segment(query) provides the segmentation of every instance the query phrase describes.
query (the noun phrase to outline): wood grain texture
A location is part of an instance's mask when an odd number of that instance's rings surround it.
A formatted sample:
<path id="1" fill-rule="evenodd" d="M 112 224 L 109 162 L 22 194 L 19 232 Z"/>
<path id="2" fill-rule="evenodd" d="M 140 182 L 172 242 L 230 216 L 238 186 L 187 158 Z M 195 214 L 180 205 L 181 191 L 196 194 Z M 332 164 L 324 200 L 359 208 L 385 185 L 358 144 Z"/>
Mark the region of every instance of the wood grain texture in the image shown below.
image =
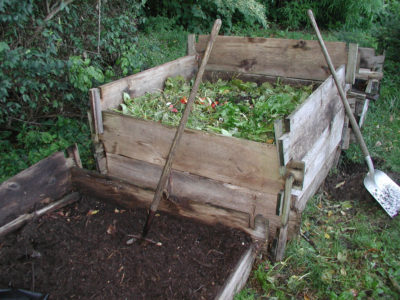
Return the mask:
<path id="1" fill-rule="evenodd" d="M 287 117 L 289 124 L 290 131 L 282 136 L 280 139 L 283 143 L 283 148 L 285 163 L 286 164 L 291 160 L 300 161 L 308 152 L 313 146 L 324 132 L 331 129 L 335 117 L 339 113 L 343 116 L 343 106 L 340 100 L 333 78 L 329 77 L 324 83 L 317 88 L 302 105 L 297 108 L 292 114 Z M 345 80 L 345 68 L 342 66 L 336 71 L 343 85 Z"/>
<path id="2" fill-rule="evenodd" d="M 355 83 L 355 75 L 357 71 L 358 53 L 358 44 L 350 43 L 349 46 L 348 56 L 348 60 L 346 68 L 346 83 L 353 84 Z"/>
<path id="3" fill-rule="evenodd" d="M 80 197 L 79 193 L 75 192 L 69 194 L 63 198 L 54 202 L 47 206 L 31 213 L 21 215 L 17 218 L 10 222 L 0 227 L 0 238 L 6 235 L 11 232 L 12 232 L 21 227 L 29 221 L 48 213 L 70 204 L 78 200 Z"/>
<path id="4" fill-rule="evenodd" d="M 163 89 L 165 81 L 168 77 L 174 77 L 180 75 L 187 79 L 191 79 L 197 71 L 197 63 L 196 56 L 186 56 L 178 59 L 141 72 L 101 86 L 99 87 L 101 99 L 101 110 L 107 110 L 113 108 L 117 108 L 120 103 L 122 103 L 123 97 L 123 92 L 128 93 L 132 97 L 137 97 L 147 93 L 151 93 Z"/>
<path id="5" fill-rule="evenodd" d="M 283 181 L 279 174 L 279 168 L 278 155 L 274 145 L 265 144 L 193 130 L 185 130 L 183 137 L 177 152 L 177 158 L 172 167 L 176 170 L 189 172 L 197 175 L 263 192 L 276 193 L 282 188 Z M 110 112 L 103 112 L 104 128 L 104 133 L 101 137 L 107 154 L 116 154 L 140 160 L 158 165 L 163 165 L 176 129 L 154 122 L 141 120 L 128 116 Z"/>
<path id="6" fill-rule="evenodd" d="M 330 75 L 317 41 L 264 38 L 257 38 L 230 36 L 219 36 L 212 52 L 207 70 L 214 71 L 227 71 L 254 74 L 260 74 L 278 77 L 297 78 L 311 80 L 324 80 Z M 335 67 L 342 65 L 347 63 L 347 53 L 346 44 L 341 42 L 327 42 L 327 47 L 332 57 Z M 204 52 L 205 47 L 208 36 L 200 35 L 196 47 L 196 51 L 200 53 Z"/>
<path id="7" fill-rule="evenodd" d="M 268 192 L 259 192 L 250 189 L 229 184 L 181 171 L 173 170 L 169 181 L 165 191 L 171 201 L 181 202 L 182 201 L 194 201 L 200 204 L 209 204 L 213 206 L 244 213 L 248 216 L 247 227 L 254 228 L 255 218 L 258 214 L 269 220 L 269 231 L 274 232 L 280 225 L 280 217 L 276 215 L 276 208 L 278 195 Z M 123 178 L 134 184 L 154 191 L 161 173 L 161 166 L 109 153 L 108 158 L 109 174 L 118 178 Z M 299 218 L 294 217 L 294 223 Z"/>
<path id="8" fill-rule="evenodd" d="M 244 287 L 252 269 L 253 263 L 255 259 L 256 255 L 256 248 L 252 245 L 242 256 L 237 264 L 235 268 L 214 300 L 229 300 L 233 299 L 235 294 L 237 293 Z"/>
<path id="9" fill-rule="evenodd" d="M 28 212 L 34 208 L 35 204 L 43 203 L 47 203 L 60 198 L 67 193 L 71 191 L 71 184 L 69 168 L 69 164 L 63 152 L 58 152 L 42 160 L 8 180 L 4 182 L 0 185 L 0 226 L 12 220 L 20 215 Z"/>
<path id="10" fill-rule="evenodd" d="M 261 195 L 251 191 L 191 175 L 187 173 L 173 171 L 170 184 L 167 190 L 168 199 L 164 198 L 160 203 L 160 210 L 198 220 L 208 224 L 214 224 L 221 223 L 227 226 L 240 229 L 252 235 L 256 239 L 265 239 L 265 232 L 250 227 L 249 220 L 254 213 L 250 203 L 248 209 L 241 203 L 249 199 L 251 195 Z M 157 177 L 145 179 L 153 173 L 159 176 L 162 169 L 158 166 L 151 166 L 147 163 L 139 162 L 138 166 L 127 165 L 129 175 L 127 179 L 121 179 L 115 176 L 100 174 L 77 168 L 72 168 L 72 180 L 76 189 L 81 193 L 130 208 L 140 207 L 147 208 L 153 198 Z M 267 215 L 269 223 L 269 232 L 274 235 L 280 223 L 280 217 L 275 215 L 275 211 L 262 211 L 262 205 L 258 210 Z M 300 216 L 295 210 L 290 211 L 289 237 L 295 236 L 298 232 L 300 224 Z M 274 205 L 261 197 L 256 199 L 264 200 L 264 208 Z M 225 195 L 232 195 L 235 199 L 221 198 Z M 135 171 L 141 165 L 143 175 L 139 175 L 140 171 Z M 246 199 L 240 200 L 241 195 Z"/>
<path id="11" fill-rule="evenodd" d="M 302 212 L 306 206 L 307 202 L 315 193 L 321 185 L 325 179 L 333 165 L 338 151 L 340 151 L 339 147 L 335 149 L 327 156 L 322 164 L 318 165 L 318 169 L 311 183 L 307 184 L 309 185 L 301 191 L 295 190 L 292 191 L 292 196 L 298 197 L 296 202 L 295 207 L 297 211 Z"/>
<path id="12" fill-rule="evenodd" d="M 385 58 L 385 55 L 376 55 L 375 53 L 375 49 L 371 48 L 359 47 L 358 52 L 358 54 L 360 58 L 360 62 L 359 67 L 361 68 L 365 68 L 369 69 L 373 71 L 382 71 L 383 66 Z"/>

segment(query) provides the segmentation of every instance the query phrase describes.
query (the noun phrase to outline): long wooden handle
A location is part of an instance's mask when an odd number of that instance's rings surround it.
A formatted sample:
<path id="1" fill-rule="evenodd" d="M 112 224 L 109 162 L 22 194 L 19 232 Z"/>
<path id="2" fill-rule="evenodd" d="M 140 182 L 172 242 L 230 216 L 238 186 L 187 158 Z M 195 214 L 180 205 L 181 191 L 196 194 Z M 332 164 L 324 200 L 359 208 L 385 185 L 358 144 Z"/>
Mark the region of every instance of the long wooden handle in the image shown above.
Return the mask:
<path id="1" fill-rule="evenodd" d="M 177 130 L 174 138 L 172 142 L 170 150 L 168 155 L 159 181 L 156 189 L 152 203 L 151 203 L 149 215 L 144 228 L 142 236 L 145 236 L 151 223 L 152 215 L 157 211 L 161 198 L 164 189 L 171 172 L 171 169 L 176 150 L 176 148 L 179 143 L 182 136 L 193 104 L 200 84 L 203 76 L 203 74 L 214 44 L 222 23 L 220 19 L 217 19 L 214 24 L 212 29 L 208 43 L 199 69 L 192 89 Z"/>
<path id="2" fill-rule="evenodd" d="M 352 112 L 349 104 L 345 94 L 342 87 L 339 82 L 338 78 L 329 54 L 326 47 L 321 35 L 317 24 L 314 17 L 312 10 L 308 10 L 308 15 L 314 29 L 318 38 L 319 43 L 322 51 L 331 73 L 333 77 L 345 109 L 346 113 L 349 118 L 352 128 L 359 143 L 363 153 L 370 172 L 372 175 L 374 172 L 374 168 L 370 154 L 366 145 L 359 127 L 355 118 Z"/>

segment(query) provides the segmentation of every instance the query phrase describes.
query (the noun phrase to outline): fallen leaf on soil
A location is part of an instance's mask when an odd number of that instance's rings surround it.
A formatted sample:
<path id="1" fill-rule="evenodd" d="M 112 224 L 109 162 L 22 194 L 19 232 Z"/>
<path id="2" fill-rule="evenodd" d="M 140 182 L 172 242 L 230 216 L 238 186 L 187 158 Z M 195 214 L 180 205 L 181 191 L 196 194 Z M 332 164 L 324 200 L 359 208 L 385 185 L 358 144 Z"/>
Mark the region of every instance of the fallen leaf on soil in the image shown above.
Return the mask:
<path id="1" fill-rule="evenodd" d="M 89 216 L 97 214 L 99 211 L 100 210 L 92 210 L 92 209 L 88 211 L 87 216 Z"/>
<path id="2" fill-rule="evenodd" d="M 327 217 L 331 217 L 333 214 L 334 213 L 330 210 L 329 210 L 327 215 L 329 216 Z"/>
<path id="3" fill-rule="evenodd" d="M 344 181 L 342 182 L 341 182 L 337 184 L 336 185 L 335 187 L 336 189 L 344 185 L 345 183 L 345 181 Z"/>
<path id="4" fill-rule="evenodd" d="M 112 235 L 110 234 L 115 234 L 116 232 L 116 226 L 114 224 L 110 224 L 108 227 L 106 233 Z"/>
<path id="5" fill-rule="evenodd" d="M 330 235 L 327 233 L 325 233 L 324 236 L 326 239 L 330 239 Z"/>

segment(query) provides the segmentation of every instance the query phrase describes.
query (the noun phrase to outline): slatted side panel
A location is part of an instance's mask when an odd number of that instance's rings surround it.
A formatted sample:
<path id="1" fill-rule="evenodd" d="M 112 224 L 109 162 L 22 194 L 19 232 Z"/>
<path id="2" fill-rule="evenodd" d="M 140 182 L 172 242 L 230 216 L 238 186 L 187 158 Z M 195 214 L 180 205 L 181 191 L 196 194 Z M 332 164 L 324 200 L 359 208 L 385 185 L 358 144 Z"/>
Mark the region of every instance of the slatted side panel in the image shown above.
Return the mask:
<path id="1" fill-rule="evenodd" d="M 148 92 L 150 93 L 159 90 L 163 89 L 165 80 L 169 77 L 174 77 L 180 75 L 187 79 L 191 79 L 195 75 L 198 66 L 196 56 L 192 55 L 193 56 L 186 56 L 178 59 L 141 72 L 101 86 L 99 87 L 100 93 L 101 110 L 106 110 L 112 108 L 116 108 L 122 101 L 124 92 L 129 94 L 132 97 L 140 96 Z"/>
<path id="2" fill-rule="evenodd" d="M 297 208 L 303 209 L 308 198 L 315 192 L 319 185 L 315 183 L 321 181 L 326 175 L 333 163 L 333 158 L 341 141 L 345 116 L 345 112 L 336 88 L 333 78 L 329 77 L 309 98 L 307 101 L 288 117 L 286 122 L 290 130 L 278 138 L 282 146 L 282 154 L 285 164 L 292 160 L 297 161 L 303 161 L 305 164 L 305 171 L 303 187 L 302 191 L 294 193 L 298 197 Z M 337 70 L 338 78 L 344 88 L 345 83 L 345 70 L 343 65 Z"/>
<path id="3" fill-rule="evenodd" d="M 277 194 L 283 186 L 283 182 L 279 174 L 279 165 L 277 152 L 275 146 L 198 131 L 186 129 L 176 153 L 173 169 L 244 187 L 257 191 L 266 192 Z M 132 117 L 111 112 L 103 112 L 104 134 L 100 136 L 107 154 L 113 154 L 120 155 L 161 166 L 163 166 L 176 130 L 158 123 L 136 119 Z"/>
<path id="4" fill-rule="evenodd" d="M 42 160 L 11 178 L 0 185 L 0 226 L 12 220 L 22 214 L 29 212 L 35 205 L 48 203 L 58 199 L 67 193 L 71 191 L 71 184 L 69 166 L 70 162 L 65 158 L 63 152 L 58 152 Z"/>
<path id="5" fill-rule="evenodd" d="M 317 41 L 294 40 L 286 39 L 262 38 L 239 37 L 229 36 L 218 36 L 213 49 L 206 69 L 210 71 L 223 71 L 244 73 L 251 74 L 260 74 L 274 76 L 312 80 L 325 80 L 329 75 L 329 71 Z M 342 65 L 347 63 L 347 53 L 346 44 L 341 42 L 325 42 L 335 67 Z M 205 51 L 208 36 L 200 34 L 198 42 L 195 46 L 197 52 L 201 52 Z"/>

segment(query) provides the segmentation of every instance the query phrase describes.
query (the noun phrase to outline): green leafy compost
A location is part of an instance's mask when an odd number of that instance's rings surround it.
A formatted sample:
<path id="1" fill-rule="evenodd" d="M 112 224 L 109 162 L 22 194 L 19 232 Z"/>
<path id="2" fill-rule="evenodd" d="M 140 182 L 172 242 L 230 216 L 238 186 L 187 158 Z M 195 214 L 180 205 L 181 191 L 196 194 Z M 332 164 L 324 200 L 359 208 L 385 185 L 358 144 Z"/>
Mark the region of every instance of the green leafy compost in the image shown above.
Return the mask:
<path id="1" fill-rule="evenodd" d="M 273 143 L 274 133 L 274 120 L 288 115 L 312 93 L 312 85 L 296 89 L 288 85 L 282 85 L 278 83 L 275 87 L 268 83 L 264 83 L 260 86 L 252 82 L 244 82 L 238 79 L 227 81 L 219 80 L 215 83 L 205 82 L 201 84 L 187 124 L 188 128 L 207 131 L 246 139 L 261 142 Z M 167 125 L 178 126 L 191 89 L 191 84 L 185 81 L 183 77 L 179 76 L 174 78 L 168 78 L 165 83 L 165 90 L 135 98 L 130 98 L 128 94 L 124 94 L 124 101 L 121 105 L 122 110 L 117 111 L 139 118 L 159 122 Z"/>

